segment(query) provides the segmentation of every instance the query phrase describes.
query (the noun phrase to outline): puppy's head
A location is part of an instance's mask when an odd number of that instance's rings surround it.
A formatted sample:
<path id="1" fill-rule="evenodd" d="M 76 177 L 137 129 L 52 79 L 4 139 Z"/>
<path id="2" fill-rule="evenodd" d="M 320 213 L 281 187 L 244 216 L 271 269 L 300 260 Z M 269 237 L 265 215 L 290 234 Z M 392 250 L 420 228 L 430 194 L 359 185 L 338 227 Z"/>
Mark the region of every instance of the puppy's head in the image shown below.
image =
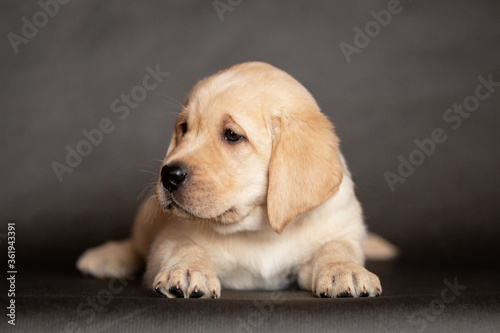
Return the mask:
<path id="1" fill-rule="evenodd" d="M 160 174 L 156 193 L 162 208 L 182 217 L 208 220 L 219 230 L 228 232 L 262 227 L 257 221 L 267 220 L 261 216 L 267 216 L 273 229 L 279 234 L 291 220 L 323 203 L 337 191 L 342 178 L 342 168 L 338 155 L 338 143 L 331 124 L 320 111 L 316 103 L 307 90 L 289 75 L 266 63 L 252 62 L 236 65 L 202 80 L 192 89 L 178 118 L 170 144 Z"/>

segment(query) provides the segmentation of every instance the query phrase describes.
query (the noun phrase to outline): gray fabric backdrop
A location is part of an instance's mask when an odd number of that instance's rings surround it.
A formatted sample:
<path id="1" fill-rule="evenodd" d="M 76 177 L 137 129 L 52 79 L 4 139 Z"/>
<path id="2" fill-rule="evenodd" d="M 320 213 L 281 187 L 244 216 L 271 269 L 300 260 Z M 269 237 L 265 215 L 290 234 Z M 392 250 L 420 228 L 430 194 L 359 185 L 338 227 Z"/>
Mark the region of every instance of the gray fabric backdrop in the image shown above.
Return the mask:
<path id="1" fill-rule="evenodd" d="M 335 125 L 365 210 L 368 227 L 399 245 L 406 256 L 438 260 L 487 259 L 500 252 L 497 240 L 499 235 L 500 87 L 482 87 L 476 99 L 478 76 L 500 82 L 500 5 L 498 1 L 247 1 L 227 0 L 213 1 L 68 1 L 59 5 L 53 0 L 8 2 L 0 5 L 2 39 L 0 53 L 1 144 L 0 215 L 5 231 L 7 221 L 17 221 L 19 249 L 42 264 L 72 263 L 79 252 L 106 239 L 123 237 L 128 233 L 140 194 L 153 182 L 167 146 L 179 104 L 196 81 L 232 64 L 253 60 L 266 61 L 290 73 L 308 88 Z M 65 172 L 60 182 L 53 168 L 54 161 L 66 165 L 67 146 L 89 154 L 78 161 L 73 157 L 72 173 Z M 391 189 L 384 174 L 388 171 L 397 175 L 400 157 L 419 164 Z M 446 139 L 425 156 L 414 141 L 430 138 L 437 127 Z M 170 73 L 149 91 L 142 88 L 145 76 L 156 69 Z M 462 116 L 447 109 L 465 103 L 471 111 Z M 85 144 L 84 130 L 93 133 L 96 145 Z M 101 125 L 108 131 L 101 138 L 93 130 Z M 137 97 L 128 107 L 121 94 Z"/>

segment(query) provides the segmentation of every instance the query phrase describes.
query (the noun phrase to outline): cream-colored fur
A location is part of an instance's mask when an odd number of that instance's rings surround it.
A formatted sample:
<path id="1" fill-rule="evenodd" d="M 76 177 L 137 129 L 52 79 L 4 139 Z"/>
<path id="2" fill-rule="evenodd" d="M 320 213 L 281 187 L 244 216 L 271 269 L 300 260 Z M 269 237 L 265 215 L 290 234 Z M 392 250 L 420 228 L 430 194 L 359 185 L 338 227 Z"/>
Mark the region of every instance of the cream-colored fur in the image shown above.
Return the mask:
<path id="1" fill-rule="evenodd" d="M 130 240 L 111 242 L 85 252 L 76 265 L 83 272 L 99 277 L 116 277 L 134 274 L 139 270 L 141 261 L 146 263 L 145 282 L 155 290 L 166 297 L 220 297 L 222 287 L 234 289 L 281 289 L 297 281 L 300 287 L 322 297 L 359 296 L 379 296 L 382 290 L 378 277 L 364 268 L 364 243 L 366 236 L 361 207 L 355 196 L 353 183 L 331 125 L 307 90 L 288 74 L 268 64 L 253 62 L 233 66 L 199 82 L 190 93 L 180 114 L 162 166 L 182 164 L 187 172 L 186 180 L 175 191 L 164 186 L 160 174 L 155 194 L 148 198 L 139 209 Z M 383 240 L 373 236 L 366 249 L 373 257 L 389 258 L 395 255 L 395 248 Z"/>

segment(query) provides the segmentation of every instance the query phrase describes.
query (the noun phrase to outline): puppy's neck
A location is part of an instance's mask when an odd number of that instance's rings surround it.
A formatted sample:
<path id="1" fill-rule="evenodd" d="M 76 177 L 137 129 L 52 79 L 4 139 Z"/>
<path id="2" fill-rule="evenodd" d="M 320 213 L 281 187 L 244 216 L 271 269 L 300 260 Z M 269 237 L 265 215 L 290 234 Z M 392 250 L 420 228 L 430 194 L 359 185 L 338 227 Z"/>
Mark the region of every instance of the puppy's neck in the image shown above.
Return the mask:
<path id="1" fill-rule="evenodd" d="M 256 206 L 250 210 L 250 211 L 245 217 L 238 221 L 233 223 L 222 223 L 215 221 L 211 221 L 207 223 L 216 232 L 223 235 L 233 234 L 241 232 L 250 231 L 254 231 L 269 230 L 273 232 L 270 226 L 266 206 Z"/>

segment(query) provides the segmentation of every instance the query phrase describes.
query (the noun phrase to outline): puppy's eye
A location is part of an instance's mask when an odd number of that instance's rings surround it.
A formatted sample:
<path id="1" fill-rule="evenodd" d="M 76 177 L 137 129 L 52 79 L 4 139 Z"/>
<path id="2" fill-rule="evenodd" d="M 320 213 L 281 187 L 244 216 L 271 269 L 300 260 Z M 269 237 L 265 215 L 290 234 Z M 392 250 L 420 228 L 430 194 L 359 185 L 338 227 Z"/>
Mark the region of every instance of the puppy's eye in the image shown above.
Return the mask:
<path id="1" fill-rule="evenodd" d="M 183 135 L 186 134 L 187 130 L 187 123 L 185 122 L 181 124 L 181 130 Z"/>
<path id="2" fill-rule="evenodd" d="M 245 138 L 242 136 L 241 136 L 230 129 L 226 129 L 224 133 L 224 138 L 226 141 L 233 142 L 237 142 Z"/>

